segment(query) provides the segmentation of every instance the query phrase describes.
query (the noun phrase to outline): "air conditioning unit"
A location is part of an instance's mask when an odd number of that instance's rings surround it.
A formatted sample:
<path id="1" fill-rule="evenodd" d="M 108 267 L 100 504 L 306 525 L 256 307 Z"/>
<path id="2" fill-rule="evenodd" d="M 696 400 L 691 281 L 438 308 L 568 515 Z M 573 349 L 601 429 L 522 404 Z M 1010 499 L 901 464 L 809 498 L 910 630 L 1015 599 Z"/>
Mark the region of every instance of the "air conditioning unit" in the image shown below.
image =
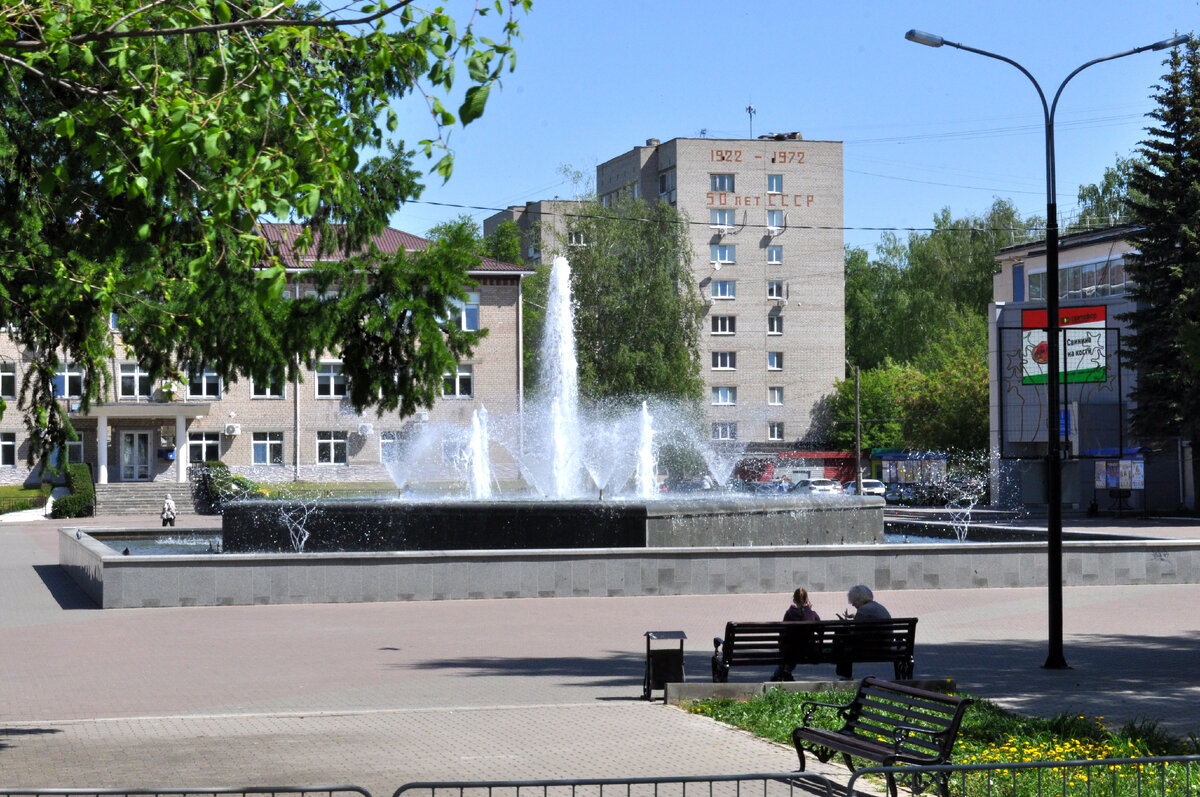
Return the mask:
<path id="1" fill-rule="evenodd" d="M 236 436 L 240 434 L 241 430 L 240 424 L 234 423 L 227 423 L 224 428 L 224 434 L 228 436 Z"/>
<path id="2" fill-rule="evenodd" d="M 357 429 L 358 435 L 362 436 L 366 436 L 370 435 L 373 431 L 373 425 L 369 423 L 359 423 Z"/>

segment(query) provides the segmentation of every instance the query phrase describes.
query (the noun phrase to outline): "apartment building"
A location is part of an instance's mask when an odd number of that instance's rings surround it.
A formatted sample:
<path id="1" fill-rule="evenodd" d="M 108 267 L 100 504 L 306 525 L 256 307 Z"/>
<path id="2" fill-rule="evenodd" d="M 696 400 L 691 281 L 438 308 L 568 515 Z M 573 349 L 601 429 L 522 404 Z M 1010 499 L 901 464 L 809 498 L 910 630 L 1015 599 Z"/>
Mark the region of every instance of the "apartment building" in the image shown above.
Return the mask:
<path id="1" fill-rule="evenodd" d="M 597 166 L 597 194 L 605 204 L 625 197 L 670 202 L 689 223 L 695 281 L 706 306 L 702 340 L 702 362 L 711 435 L 715 440 L 737 440 L 769 448 L 791 448 L 807 439 L 814 427 L 814 409 L 845 373 L 842 142 L 805 140 L 797 133 L 746 139 L 677 138 L 661 143 L 657 138 Z"/>
<path id="2" fill-rule="evenodd" d="M 286 384 L 258 384 L 250 380 L 228 383 L 201 368 L 183 384 L 154 382 L 136 361 L 121 358 L 120 331 L 115 328 L 117 358 L 113 360 L 109 393 L 83 413 L 79 411 L 82 373 L 68 363 L 59 374 L 56 387 L 81 438 L 59 453 L 69 461 L 89 463 L 96 482 L 186 482 L 189 464 L 220 459 L 233 471 L 260 481 L 388 481 L 390 464 L 415 432 L 427 427 L 469 429 L 474 411 L 486 405 L 490 412 L 518 414 L 522 404 L 521 345 L 522 279 L 532 272 L 528 268 L 484 258 L 470 274 L 477 284 L 458 310 L 463 329 L 488 329 L 471 358 L 446 375 L 444 395 L 428 410 L 411 417 L 354 413 L 346 399 L 346 384 L 336 355 L 325 358 L 299 380 Z M 11 484 L 40 481 L 40 468 L 25 465 L 30 442 L 15 403 L 26 363 L 22 350 L 6 337 L 0 337 L 0 396 L 9 401 L 9 409 L 0 420 L 0 483 Z M 374 240 L 381 253 L 424 249 L 428 240 L 389 228 Z M 311 263 L 283 249 L 290 296 L 304 296 L 312 290 L 303 275 Z M 452 434 L 435 449 L 433 459 L 448 468 L 463 442 Z M 299 231 L 290 225 L 265 225 L 262 232 L 269 241 L 282 242 Z"/>

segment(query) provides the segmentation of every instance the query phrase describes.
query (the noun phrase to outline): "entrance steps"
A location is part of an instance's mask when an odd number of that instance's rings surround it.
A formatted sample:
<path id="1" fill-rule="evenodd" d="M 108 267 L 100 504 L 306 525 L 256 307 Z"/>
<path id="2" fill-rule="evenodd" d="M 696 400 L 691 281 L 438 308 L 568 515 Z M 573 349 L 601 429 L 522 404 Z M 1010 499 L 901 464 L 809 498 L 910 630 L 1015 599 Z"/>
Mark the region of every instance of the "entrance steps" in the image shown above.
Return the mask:
<path id="1" fill-rule="evenodd" d="M 96 500 L 95 515 L 144 515 L 159 516 L 165 497 L 170 494 L 176 506 L 177 516 L 197 514 L 192 498 L 192 483 L 160 482 L 123 482 L 125 483 L 95 484 Z"/>

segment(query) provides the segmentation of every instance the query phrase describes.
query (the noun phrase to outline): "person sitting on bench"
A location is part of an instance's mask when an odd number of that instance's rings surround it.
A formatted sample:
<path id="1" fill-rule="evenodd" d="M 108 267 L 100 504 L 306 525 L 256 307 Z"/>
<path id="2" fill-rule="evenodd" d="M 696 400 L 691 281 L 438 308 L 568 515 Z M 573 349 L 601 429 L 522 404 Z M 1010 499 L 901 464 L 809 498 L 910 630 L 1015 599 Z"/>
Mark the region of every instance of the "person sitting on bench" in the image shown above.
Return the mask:
<path id="1" fill-rule="evenodd" d="M 891 619 L 890 612 L 881 604 L 874 600 L 873 592 L 867 586 L 859 584 L 850 588 L 847 594 L 847 600 L 854 609 L 840 616 L 844 619 L 850 619 L 859 621 Z M 836 667 L 836 674 L 843 679 L 851 679 L 853 670 L 853 662 L 839 662 Z"/>
<path id="2" fill-rule="evenodd" d="M 804 588 L 797 588 L 793 594 L 793 601 L 785 613 L 782 621 L 819 621 L 820 617 L 812 608 L 807 592 Z M 796 663 L 781 663 L 772 676 L 770 681 L 794 681 L 793 674 Z"/>

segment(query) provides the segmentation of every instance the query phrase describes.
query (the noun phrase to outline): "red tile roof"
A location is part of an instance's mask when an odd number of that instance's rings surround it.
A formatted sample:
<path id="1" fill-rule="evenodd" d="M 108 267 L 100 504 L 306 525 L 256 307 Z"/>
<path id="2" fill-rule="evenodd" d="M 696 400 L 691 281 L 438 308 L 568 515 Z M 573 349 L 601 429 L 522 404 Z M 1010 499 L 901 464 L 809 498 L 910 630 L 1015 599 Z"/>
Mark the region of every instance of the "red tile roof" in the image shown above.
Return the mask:
<path id="1" fill-rule="evenodd" d="M 303 231 L 303 225 L 282 223 L 265 223 L 259 225 L 259 229 L 265 239 L 275 246 L 281 262 L 286 268 L 307 268 L 319 259 L 312 253 L 296 253 L 288 243 L 295 240 Z M 374 245 L 381 253 L 388 254 L 402 250 L 410 252 L 423 250 L 430 244 L 430 240 L 388 227 L 374 238 Z M 485 257 L 470 272 L 510 272 L 533 273 L 533 269 L 526 266 L 508 263 Z M 341 259 L 333 255 L 326 255 L 321 259 Z M 319 243 L 319 236 L 314 235 L 314 244 Z"/>

